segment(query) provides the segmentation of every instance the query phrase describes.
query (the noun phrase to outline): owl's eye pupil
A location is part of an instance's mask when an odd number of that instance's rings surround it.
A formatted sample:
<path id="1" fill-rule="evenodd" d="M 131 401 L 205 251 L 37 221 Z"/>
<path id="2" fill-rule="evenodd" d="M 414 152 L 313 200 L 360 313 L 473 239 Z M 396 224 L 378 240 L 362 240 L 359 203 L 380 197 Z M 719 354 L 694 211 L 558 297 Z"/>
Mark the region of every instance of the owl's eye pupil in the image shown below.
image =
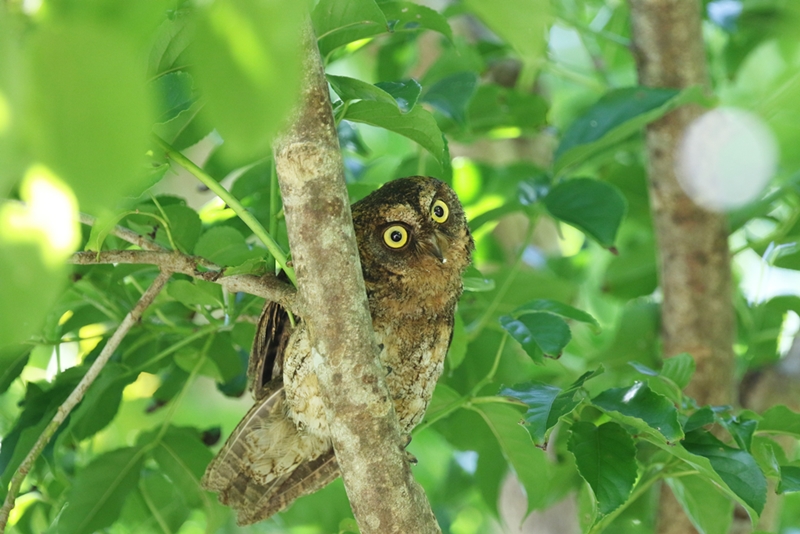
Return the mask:
<path id="1" fill-rule="evenodd" d="M 439 205 L 438 205 L 434 207 L 434 211 L 433 209 L 435 215 L 440 218 L 444 216 L 444 209 Z"/>
<path id="2" fill-rule="evenodd" d="M 392 232 L 390 237 L 392 241 L 393 241 L 397 243 L 403 240 L 403 236 L 401 232 L 397 231 L 393 231 L 395 232 Z"/>

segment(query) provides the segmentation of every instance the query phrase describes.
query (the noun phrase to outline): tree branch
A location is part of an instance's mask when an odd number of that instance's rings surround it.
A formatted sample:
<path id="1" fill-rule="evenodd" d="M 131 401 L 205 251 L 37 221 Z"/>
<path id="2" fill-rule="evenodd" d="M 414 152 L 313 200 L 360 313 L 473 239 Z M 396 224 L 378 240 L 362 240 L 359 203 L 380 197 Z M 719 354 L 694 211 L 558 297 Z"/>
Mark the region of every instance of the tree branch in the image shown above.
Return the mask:
<path id="1" fill-rule="evenodd" d="M 305 30 L 304 82 L 301 105 L 290 119 L 290 126 L 273 145 L 293 259 L 298 279 L 299 294 L 305 310 L 304 318 L 313 337 L 313 350 L 318 362 L 316 370 L 325 403 L 333 444 L 350 502 L 361 532 L 365 534 L 410 533 L 424 534 L 441 532 L 423 491 L 414 480 L 405 455 L 392 400 L 384 381 L 385 371 L 380 364 L 366 297 L 327 83 L 312 28 L 307 24 Z"/>
<path id="2" fill-rule="evenodd" d="M 162 271 L 147 290 L 143 294 L 131 311 L 126 315 L 99 355 L 75 389 L 58 409 L 52 420 L 44 430 L 13 476 L 3 505 L 0 509 L 0 534 L 4 532 L 11 511 L 15 505 L 16 497 L 24 480 L 38 457 L 49 441 L 69 414 L 83 398 L 88 388 L 92 384 L 124 338 L 130 330 L 140 319 L 145 309 L 151 304 L 170 278 L 172 273 L 168 271 Z"/>
<path id="3" fill-rule="evenodd" d="M 162 270 L 188 275 L 198 279 L 219 284 L 230 292 L 243 292 L 264 298 L 278 303 L 296 314 L 301 314 L 295 302 L 296 292 L 292 286 L 271 275 L 258 276 L 245 274 L 225 276 L 223 268 L 201 257 L 186 255 L 179 252 L 142 250 L 115 250 L 98 252 L 77 252 L 71 257 L 70 262 L 77 265 L 110 264 L 147 264 L 156 265 Z M 198 265 L 210 270 L 202 271 L 198 270 Z"/>
<path id="4" fill-rule="evenodd" d="M 125 241 L 138 246 L 143 250 L 158 251 L 164 251 L 169 250 L 164 247 L 145 237 L 119 225 L 115 225 L 110 233 L 115 236 Z M 96 223 L 96 218 L 88 214 L 80 213 L 80 222 L 89 226 L 94 226 Z"/>

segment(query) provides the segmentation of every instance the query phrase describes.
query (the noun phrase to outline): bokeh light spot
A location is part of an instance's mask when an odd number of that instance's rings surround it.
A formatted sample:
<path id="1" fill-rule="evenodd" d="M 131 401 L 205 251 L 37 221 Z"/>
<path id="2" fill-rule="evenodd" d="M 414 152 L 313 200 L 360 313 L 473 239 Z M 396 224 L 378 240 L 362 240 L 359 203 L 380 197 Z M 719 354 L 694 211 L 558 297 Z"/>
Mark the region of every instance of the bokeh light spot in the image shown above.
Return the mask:
<path id="1" fill-rule="evenodd" d="M 777 143 L 771 131 L 759 117 L 747 111 L 730 108 L 717 108 L 701 116 L 690 125 L 679 148 L 677 170 L 678 180 L 686 193 L 695 203 L 709 210 L 721 212 L 735 209 L 755 200 L 774 174 L 778 159 Z"/>

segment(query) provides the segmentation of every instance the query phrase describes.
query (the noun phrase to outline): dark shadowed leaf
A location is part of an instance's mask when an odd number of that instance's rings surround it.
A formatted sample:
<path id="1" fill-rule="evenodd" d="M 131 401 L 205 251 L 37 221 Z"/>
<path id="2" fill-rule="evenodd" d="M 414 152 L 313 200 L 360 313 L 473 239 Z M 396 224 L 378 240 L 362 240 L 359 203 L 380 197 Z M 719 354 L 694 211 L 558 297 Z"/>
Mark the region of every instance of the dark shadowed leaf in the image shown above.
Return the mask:
<path id="1" fill-rule="evenodd" d="M 715 421 L 715 416 L 713 410 L 707 406 L 695 411 L 686 421 L 683 426 L 684 433 L 687 433 L 701 428 L 704 426 L 711 424 Z"/>
<path id="2" fill-rule="evenodd" d="M 168 284 L 167 289 L 168 295 L 177 300 L 186 306 L 192 309 L 196 306 L 204 306 L 221 307 L 223 302 L 197 286 L 196 284 L 186 280 L 173 280 Z"/>
<path id="3" fill-rule="evenodd" d="M 65 534 L 90 534 L 110 525 L 117 519 L 127 496 L 137 485 L 144 458 L 142 449 L 129 447 L 112 451 L 97 457 L 85 468 L 78 473 L 66 499 L 67 504 L 59 520 L 59 532 Z"/>
<path id="4" fill-rule="evenodd" d="M 204 491 L 200 485 L 200 480 L 213 456 L 210 450 L 203 443 L 197 430 L 189 428 L 170 427 L 153 450 L 153 457 L 165 473 L 191 506 L 200 506 L 205 496 Z"/>
<path id="5" fill-rule="evenodd" d="M 574 454 L 579 473 L 592 489 L 596 498 L 599 513 L 605 515 L 615 510 L 627 501 L 637 477 L 636 449 L 632 437 L 618 424 L 609 422 L 597 427 L 590 423 L 578 422 L 572 425 L 568 445 L 570 451 Z"/>
<path id="6" fill-rule="evenodd" d="M 626 212 L 626 200 L 617 187 L 604 182 L 587 178 L 577 178 L 564 181 L 555 186 L 544 199 L 544 204 L 552 216 L 577 228 L 584 232 L 606 248 L 613 246 L 618 229 Z"/>
<path id="7" fill-rule="evenodd" d="M 118 411 L 124 388 L 137 379 L 138 373 L 129 373 L 125 366 L 110 361 L 103 369 L 101 374 L 90 387 L 81 403 L 71 416 L 70 429 L 76 439 L 82 440 L 93 435 L 110 423 Z"/>
<path id="8" fill-rule="evenodd" d="M 652 428 L 659 431 L 668 441 L 673 442 L 680 440 L 683 436 L 683 432 L 679 423 L 675 406 L 666 398 L 654 392 L 643 382 L 637 382 L 634 386 L 627 388 L 615 388 L 604 391 L 592 400 L 592 403 L 605 411 L 616 412 L 625 416 L 639 419 L 645 422 Z"/>

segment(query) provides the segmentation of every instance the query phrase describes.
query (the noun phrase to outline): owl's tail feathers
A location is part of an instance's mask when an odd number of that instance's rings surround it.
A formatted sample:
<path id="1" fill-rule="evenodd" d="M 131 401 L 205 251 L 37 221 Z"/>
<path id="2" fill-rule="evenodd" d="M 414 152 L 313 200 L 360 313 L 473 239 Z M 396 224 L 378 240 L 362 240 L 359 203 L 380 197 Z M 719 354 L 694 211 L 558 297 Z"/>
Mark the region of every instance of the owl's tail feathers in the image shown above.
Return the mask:
<path id="1" fill-rule="evenodd" d="M 284 393 L 282 387 L 253 406 L 238 425 L 218 454 L 209 465 L 201 482 L 204 488 L 219 493 L 219 501 L 237 510 L 239 524 L 249 524 L 262 520 L 287 507 L 298 497 L 315 491 L 338 477 L 338 469 L 329 443 L 324 440 L 298 432 L 296 426 L 286 415 L 283 407 Z"/>

